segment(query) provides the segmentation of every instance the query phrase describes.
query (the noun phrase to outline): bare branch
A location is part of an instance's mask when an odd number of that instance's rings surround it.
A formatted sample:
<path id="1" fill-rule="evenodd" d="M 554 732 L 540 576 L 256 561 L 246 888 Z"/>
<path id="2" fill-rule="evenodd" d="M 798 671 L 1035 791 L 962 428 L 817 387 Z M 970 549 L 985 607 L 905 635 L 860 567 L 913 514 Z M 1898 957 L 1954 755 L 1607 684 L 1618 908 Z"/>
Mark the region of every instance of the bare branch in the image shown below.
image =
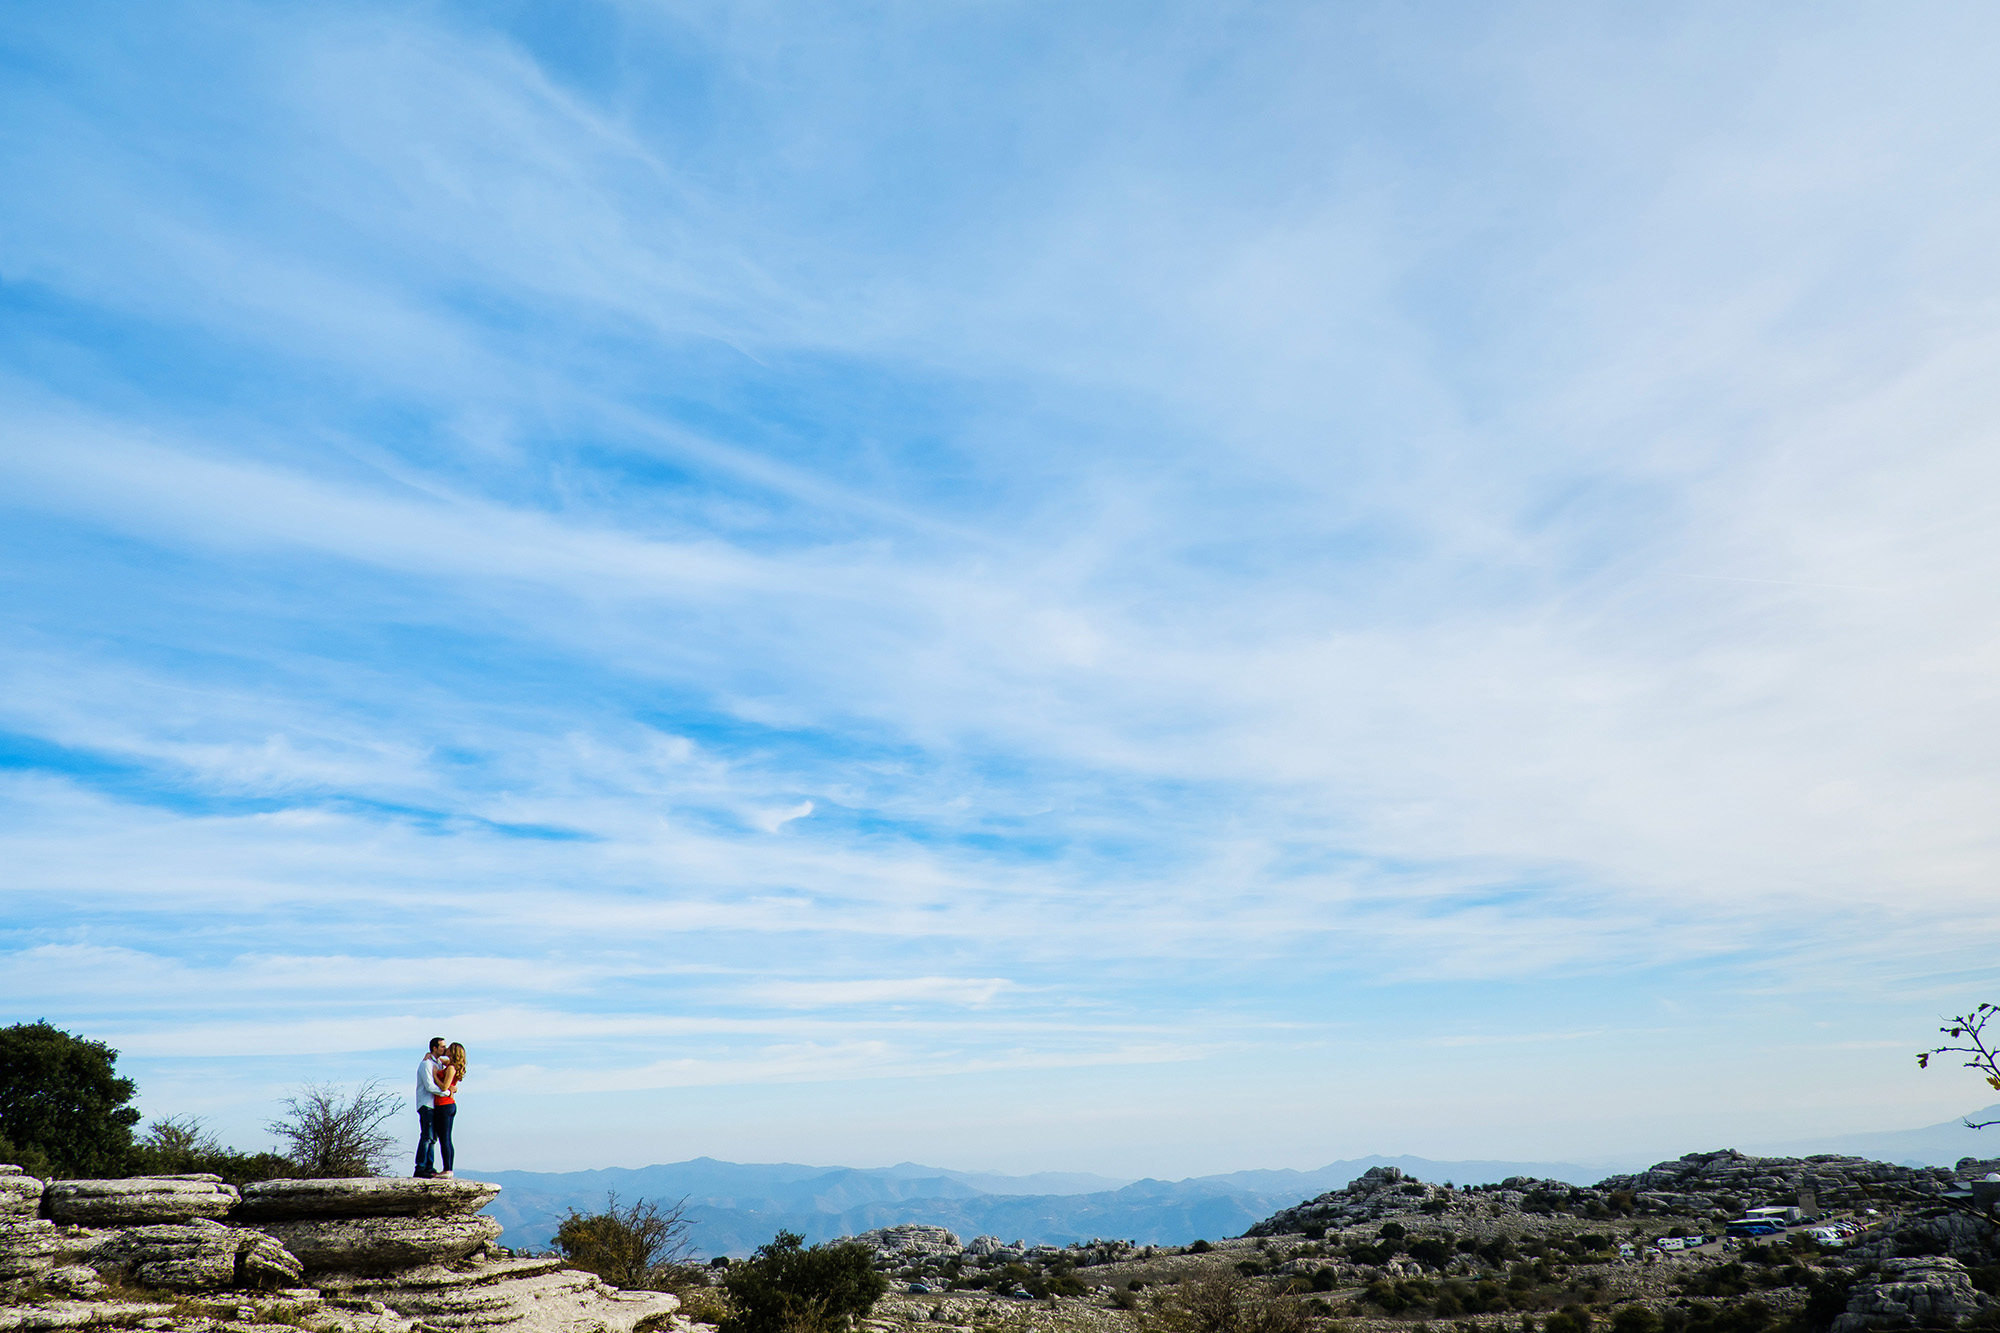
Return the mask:
<path id="1" fill-rule="evenodd" d="M 303 1174 L 314 1179 L 378 1175 L 384 1172 L 396 1147 L 396 1139 L 382 1127 L 404 1107 L 403 1098 L 372 1081 L 351 1093 L 333 1085 L 308 1085 L 282 1102 L 288 1113 L 267 1125 L 267 1129 L 286 1143 L 286 1153 Z"/>
<path id="2" fill-rule="evenodd" d="M 1982 1074 L 1993 1089 L 2000 1090 L 2000 1039 L 1989 1040 L 1986 1035 L 1986 1027 L 2000 1012 L 2000 1008 L 1990 1003 L 1981 1003 L 1971 1013 L 1952 1017 L 1940 1026 L 1939 1031 L 1949 1039 L 1946 1043 L 1916 1055 L 1920 1068 L 1929 1068 L 1932 1056 L 1951 1054 L 1968 1056 L 1961 1064 Z M 1974 1129 L 2000 1124 L 2000 1120 L 1976 1122 L 1968 1118 L 1963 1123 Z"/>

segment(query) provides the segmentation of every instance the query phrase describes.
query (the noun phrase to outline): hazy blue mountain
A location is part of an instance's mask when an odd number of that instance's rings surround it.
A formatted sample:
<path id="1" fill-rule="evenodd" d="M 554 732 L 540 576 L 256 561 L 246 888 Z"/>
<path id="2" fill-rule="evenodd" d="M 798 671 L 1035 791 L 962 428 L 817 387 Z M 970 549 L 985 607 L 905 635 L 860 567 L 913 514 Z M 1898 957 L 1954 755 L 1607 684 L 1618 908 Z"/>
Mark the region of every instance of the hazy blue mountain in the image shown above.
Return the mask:
<path id="1" fill-rule="evenodd" d="M 886 1168 L 833 1168 L 786 1164 L 733 1164 L 706 1158 L 656 1166 L 553 1173 L 507 1171 L 463 1174 L 501 1184 L 505 1190 L 489 1211 L 507 1227 L 501 1243 L 522 1248 L 545 1249 L 566 1210 L 600 1211 L 611 1191 L 627 1204 L 641 1198 L 667 1203 L 686 1198 L 701 1253 L 744 1255 L 783 1228 L 817 1241 L 909 1221 L 947 1226 L 965 1237 L 985 1233 L 1036 1243 L 1060 1243 L 1109 1236 L 1145 1244 L 1176 1244 L 1237 1234 L 1282 1207 L 1345 1185 L 1370 1167 L 1390 1164 L 1425 1180 L 1479 1183 L 1530 1174 L 1588 1184 L 1618 1168 L 1602 1164 L 1510 1162 L 1438 1162 L 1420 1158 L 1371 1156 L 1308 1170 L 1256 1170 L 1175 1181 L 1132 1181 L 1070 1173 L 1045 1173 L 1018 1177 L 957 1171 L 908 1163 Z"/>
<path id="2" fill-rule="evenodd" d="M 1962 1157 L 2000 1158 L 2000 1124 L 1983 1131 L 1968 1130 L 1960 1119 L 1904 1131 L 1871 1132 L 1757 1145 L 1743 1150 L 1761 1155 L 1809 1155 L 1817 1153 L 1843 1153 L 1906 1165 L 1953 1166 Z M 2000 1104 L 1970 1113 L 1967 1118 L 1977 1121 L 2000 1120 Z"/>

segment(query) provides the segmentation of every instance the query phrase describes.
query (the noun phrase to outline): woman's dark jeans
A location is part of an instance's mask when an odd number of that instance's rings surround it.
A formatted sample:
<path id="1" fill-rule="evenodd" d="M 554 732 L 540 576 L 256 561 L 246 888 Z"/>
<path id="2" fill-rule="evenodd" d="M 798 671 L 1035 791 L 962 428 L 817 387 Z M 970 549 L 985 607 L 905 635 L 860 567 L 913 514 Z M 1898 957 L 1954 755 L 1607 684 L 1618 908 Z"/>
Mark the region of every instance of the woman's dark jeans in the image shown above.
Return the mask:
<path id="1" fill-rule="evenodd" d="M 456 1109 L 455 1104 L 437 1105 L 433 1110 L 433 1120 L 437 1145 L 441 1158 L 441 1169 L 447 1173 L 453 1170 L 455 1154 L 452 1135 Z"/>

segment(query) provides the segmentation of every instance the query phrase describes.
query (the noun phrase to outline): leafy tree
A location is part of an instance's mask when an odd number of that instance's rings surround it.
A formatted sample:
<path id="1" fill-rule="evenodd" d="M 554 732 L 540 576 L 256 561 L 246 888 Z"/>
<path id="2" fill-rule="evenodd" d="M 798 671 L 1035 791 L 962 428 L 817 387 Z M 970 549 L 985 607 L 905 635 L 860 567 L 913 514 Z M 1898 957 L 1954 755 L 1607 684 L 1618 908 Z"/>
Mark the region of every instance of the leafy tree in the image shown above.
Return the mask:
<path id="1" fill-rule="evenodd" d="M 116 1050 L 60 1030 L 45 1021 L 0 1028 L 0 1155 L 36 1174 L 61 1177 L 109 1177 L 125 1173 L 132 1147 L 132 1130 L 141 1114 L 127 1104 L 137 1091 L 133 1081 L 115 1075 Z"/>
<path id="2" fill-rule="evenodd" d="M 334 1086 L 308 1085 L 297 1094 L 282 1101 L 288 1112 L 266 1127 L 287 1144 L 287 1156 L 296 1170 L 307 1178 L 338 1178 L 379 1175 L 386 1170 L 397 1140 L 382 1127 L 403 1109 L 403 1097 L 383 1090 L 378 1082 L 371 1082 L 349 1094 Z"/>
<path id="3" fill-rule="evenodd" d="M 1938 1055 L 1957 1054 L 1970 1056 L 1961 1064 L 1982 1074 L 1993 1089 L 2000 1090 L 2000 1041 L 1985 1037 L 1985 1028 L 2000 1012 L 2000 1007 L 1990 1003 L 1982 1003 L 1970 1013 L 1953 1017 L 1938 1029 L 1947 1039 L 1946 1043 L 1916 1055 L 1920 1068 L 1928 1068 L 1931 1058 Z M 1974 1123 L 1969 1117 L 1964 1122 L 1967 1127 L 1977 1129 L 2000 1123 L 2000 1119 Z"/>
<path id="4" fill-rule="evenodd" d="M 1612 1318 L 1611 1325 L 1613 1333 L 1660 1333 L 1660 1318 L 1652 1308 L 1638 1304 L 1628 1304 L 1619 1308 Z"/>
<path id="5" fill-rule="evenodd" d="M 721 1333 L 839 1333 L 868 1312 L 887 1289 L 887 1280 L 873 1269 L 871 1251 L 857 1243 L 805 1246 L 801 1235 L 782 1230 L 746 1262 L 731 1265 L 721 1282 L 734 1308 L 721 1324 Z"/>
<path id="6" fill-rule="evenodd" d="M 692 1246 L 688 1234 L 693 1224 L 685 1216 L 686 1198 L 665 1209 L 643 1198 L 621 1210 L 615 1193 L 607 1193 L 606 1208 L 602 1213 L 586 1214 L 570 1208 L 561 1221 L 551 1242 L 571 1266 L 593 1272 L 614 1285 L 626 1289 L 670 1290 L 691 1284 L 686 1262 Z"/>

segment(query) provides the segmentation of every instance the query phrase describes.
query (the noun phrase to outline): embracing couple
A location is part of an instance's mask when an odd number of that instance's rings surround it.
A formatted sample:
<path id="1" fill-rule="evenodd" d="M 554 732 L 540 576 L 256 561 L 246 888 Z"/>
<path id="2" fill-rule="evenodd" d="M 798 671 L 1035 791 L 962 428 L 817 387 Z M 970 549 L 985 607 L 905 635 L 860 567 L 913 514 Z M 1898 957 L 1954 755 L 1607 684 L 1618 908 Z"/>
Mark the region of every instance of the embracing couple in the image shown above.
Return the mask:
<path id="1" fill-rule="evenodd" d="M 455 1095 L 466 1071 L 466 1051 L 463 1044 L 437 1037 L 430 1040 L 428 1051 L 419 1063 L 416 1092 L 417 1112 L 420 1124 L 414 1175 L 419 1178 L 453 1177 L 454 1155 L 452 1132 L 456 1109 Z M 440 1173 L 433 1166 L 433 1146 L 441 1152 L 443 1169 Z"/>

